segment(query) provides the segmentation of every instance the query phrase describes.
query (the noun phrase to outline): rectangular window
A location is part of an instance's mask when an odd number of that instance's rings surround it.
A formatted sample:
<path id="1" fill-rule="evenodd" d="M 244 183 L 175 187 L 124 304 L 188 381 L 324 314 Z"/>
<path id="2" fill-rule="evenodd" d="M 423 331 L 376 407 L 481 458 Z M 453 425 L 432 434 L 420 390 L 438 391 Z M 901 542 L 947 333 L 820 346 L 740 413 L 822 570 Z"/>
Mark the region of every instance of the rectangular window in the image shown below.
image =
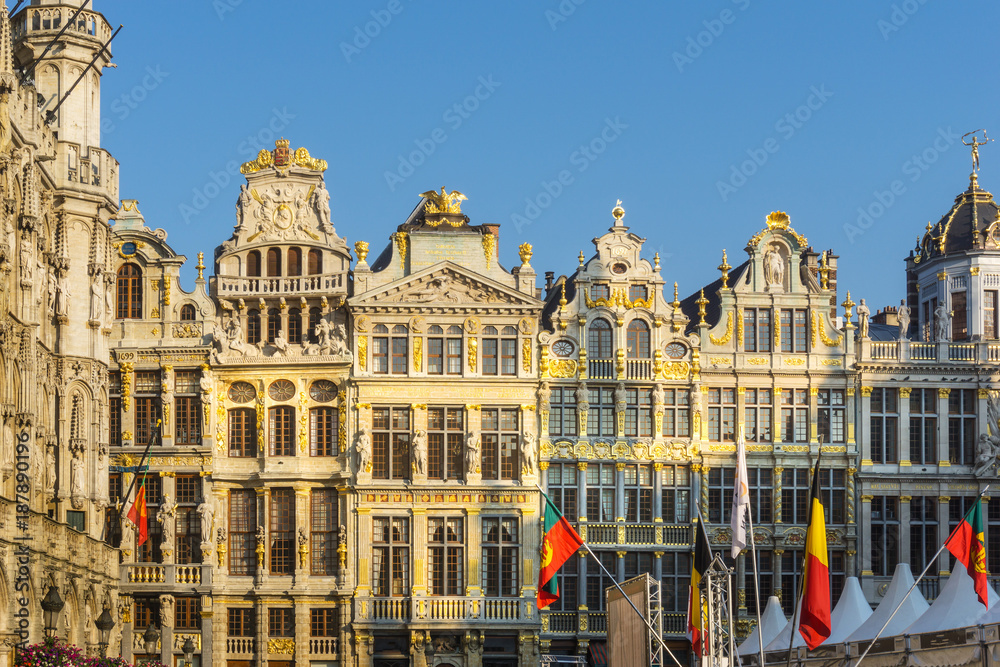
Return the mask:
<path id="1" fill-rule="evenodd" d="M 923 310 L 921 324 L 922 337 L 925 342 L 934 342 L 934 312 L 937 308 L 937 299 L 933 298 L 922 303 Z"/>
<path id="2" fill-rule="evenodd" d="M 773 403 L 773 393 L 771 389 L 765 388 L 747 388 L 744 392 L 744 434 L 746 442 L 753 443 L 772 443 Z"/>
<path id="3" fill-rule="evenodd" d="M 254 615 L 254 608 L 228 608 L 228 636 L 233 637 L 253 637 L 256 633 Z"/>
<path id="4" fill-rule="evenodd" d="M 229 524 L 229 570 L 231 575 L 252 575 L 256 566 L 255 549 L 255 535 L 257 527 L 257 507 L 256 494 L 253 489 L 235 489 L 230 491 Z"/>
<path id="5" fill-rule="evenodd" d="M 782 499 L 782 506 L 781 517 L 783 522 L 787 524 L 806 524 L 808 517 L 810 490 L 810 478 L 811 468 L 786 468 L 781 475 L 782 485 L 781 495 Z"/>
<path id="6" fill-rule="evenodd" d="M 709 429 L 709 441 L 735 442 L 736 392 L 735 388 L 710 388 L 708 392 Z"/>
<path id="7" fill-rule="evenodd" d="M 177 499 L 176 502 L 180 504 L 198 504 L 201 500 L 201 481 L 200 476 L 192 474 L 176 474 L 175 481 L 175 486 Z"/>
<path id="8" fill-rule="evenodd" d="M 373 479 L 407 479 L 409 467 L 410 427 L 410 408 L 399 408 L 377 407 L 372 410 L 373 418 Z"/>
<path id="9" fill-rule="evenodd" d="M 951 292 L 952 330 L 952 341 L 964 341 L 968 339 L 967 291 Z"/>
<path id="10" fill-rule="evenodd" d="M 635 301 L 640 300 L 645 301 L 648 297 L 648 288 L 646 285 L 632 284 L 629 288 L 629 300 L 634 303 Z"/>
<path id="11" fill-rule="evenodd" d="M 121 473 L 109 473 L 109 496 L 110 502 L 113 506 L 121 501 L 121 496 L 123 492 L 123 482 Z"/>
<path id="12" fill-rule="evenodd" d="M 294 637 L 294 609 L 290 607 L 268 608 L 268 637 Z"/>
<path id="13" fill-rule="evenodd" d="M 933 389 L 912 389 L 909 398 L 910 418 L 910 436 L 909 451 L 910 461 L 914 464 L 936 465 L 938 461 L 937 448 L 937 404 L 938 398 L 937 391 Z"/>
<path id="14" fill-rule="evenodd" d="M 587 467 L 587 517 L 590 522 L 615 522 L 615 505 L 616 471 L 614 464 L 591 464 Z"/>
<path id="15" fill-rule="evenodd" d="M 519 543 L 519 521 L 517 516 L 505 516 L 501 517 L 482 517 L 482 579 L 484 595 L 488 597 L 515 597 L 519 595 L 519 570 L 520 566 Z"/>
<path id="16" fill-rule="evenodd" d="M 577 466 L 572 463 L 551 463 L 547 472 L 548 480 L 548 495 L 569 522 L 575 525 L 579 517 L 577 501 L 578 497 Z"/>
<path id="17" fill-rule="evenodd" d="M 176 563 L 182 564 L 202 563 L 202 553 L 200 547 L 201 520 L 195 507 L 190 506 L 186 507 L 177 507 L 175 522 L 176 536 Z"/>
<path id="18" fill-rule="evenodd" d="M 614 585 L 614 577 L 617 572 L 617 554 L 613 551 L 595 551 L 594 554 L 605 568 L 603 570 L 592 561 L 587 564 L 586 593 L 588 611 L 605 611 L 605 589 Z M 610 577 L 605 572 L 615 573 Z"/>
<path id="19" fill-rule="evenodd" d="M 809 404 L 808 391 L 804 389 L 787 389 L 782 394 L 782 408 L 781 412 L 782 424 L 782 441 L 788 443 L 807 443 L 809 438 Z"/>
<path id="20" fill-rule="evenodd" d="M 158 625 L 159 621 L 159 600 L 154 598 L 145 598 L 137 597 L 135 600 L 134 629 L 148 628 L 151 624 Z"/>
<path id="21" fill-rule="evenodd" d="M 151 397 L 137 397 L 135 399 L 135 445 L 145 447 L 150 441 L 150 439 L 154 432 L 156 423 L 159 416 L 159 412 L 157 407 L 158 399 Z M 157 445 L 162 444 L 157 436 L 156 441 Z"/>
<path id="22" fill-rule="evenodd" d="M 552 388 L 548 433 L 552 436 L 568 436 L 572 437 L 577 435 L 578 425 L 575 388 L 570 387 Z"/>
<path id="23" fill-rule="evenodd" d="M 614 387 L 592 387 L 588 389 L 589 399 L 589 406 L 587 435 L 593 437 L 615 437 Z"/>
<path id="24" fill-rule="evenodd" d="M 444 371 L 444 343 L 442 338 L 428 338 L 427 374 L 441 375 Z"/>
<path id="25" fill-rule="evenodd" d="M 428 518 L 428 594 L 436 596 L 456 596 L 464 594 L 464 565 L 465 561 L 464 550 L 465 537 L 464 530 L 464 519 L 460 517 L 449 517 L 447 518 Z"/>
<path id="26" fill-rule="evenodd" d="M 256 415 L 254 410 L 250 408 L 237 408 L 228 411 L 229 457 L 257 457 L 257 436 Z"/>
<path id="27" fill-rule="evenodd" d="M 949 427 L 949 454 L 951 463 L 961 465 L 973 465 L 977 438 L 976 425 L 976 400 L 975 390 L 969 389 L 952 389 L 948 395 Z"/>
<path id="28" fill-rule="evenodd" d="M 653 518 L 653 509 L 652 505 L 653 491 L 652 469 L 651 465 L 645 464 L 634 465 L 630 464 L 625 467 L 624 474 L 625 520 L 632 523 L 639 522 L 651 522 Z"/>
<path id="29" fill-rule="evenodd" d="M 744 352 L 770 352 L 772 339 L 771 316 L 771 310 L 766 308 L 749 308 L 744 310 Z"/>
<path id="30" fill-rule="evenodd" d="M 200 597 L 185 597 L 179 596 L 175 598 L 175 621 L 174 628 L 180 630 L 196 630 L 200 628 L 201 612 Z"/>
<path id="31" fill-rule="evenodd" d="M 312 575 L 332 575 L 337 573 L 337 562 L 338 499 L 336 490 L 328 488 L 312 489 L 310 518 L 311 542 L 310 546 L 311 570 Z"/>
<path id="32" fill-rule="evenodd" d="M 295 508 L 294 490 L 290 488 L 272 488 L 270 494 L 270 524 L 269 528 L 270 548 L 270 575 L 289 575 L 293 573 L 294 566 Z"/>
<path id="33" fill-rule="evenodd" d="M 663 437 L 672 437 L 685 438 L 690 437 L 690 420 L 689 391 L 685 389 L 664 389 L 663 421 Z"/>
<path id="34" fill-rule="evenodd" d="M 808 311 L 803 309 L 781 309 L 780 314 L 781 351 L 788 353 L 804 353 L 808 351 L 807 345 L 808 333 Z"/>
<path id="35" fill-rule="evenodd" d="M 520 433 L 518 408 L 482 408 L 482 480 L 517 480 L 520 467 L 518 463 L 518 446 Z"/>
<path id="36" fill-rule="evenodd" d="M 652 404 L 652 396 L 653 390 L 649 388 L 629 388 L 626 392 L 627 403 L 625 417 L 625 435 L 629 437 L 651 437 L 653 433 Z"/>
<path id="37" fill-rule="evenodd" d="M 998 320 L 998 290 L 986 290 L 984 293 L 984 306 L 983 310 L 984 322 L 984 338 L 990 340 L 996 340 L 1000 335 L 1000 320 Z"/>
<path id="38" fill-rule="evenodd" d="M 870 436 L 871 457 L 874 463 L 895 463 L 899 462 L 898 453 L 898 393 L 896 388 L 873 388 L 870 398 L 871 425 Z"/>
<path id="39" fill-rule="evenodd" d="M 839 389 L 818 390 L 818 436 L 821 443 L 846 443 L 846 407 L 845 390 Z"/>
<path id="40" fill-rule="evenodd" d="M 482 347 L 483 351 L 482 362 L 482 375 L 498 375 L 498 339 L 494 338 L 484 338 Z"/>
<path id="41" fill-rule="evenodd" d="M 269 408 L 269 456 L 294 456 L 295 414 L 295 408 L 285 405 Z"/>
<path id="42" fill-rule="evenodd" d="M 117 396 L 111 396 L 109 399 L 109 432 L 110 446 L 117 447 L 122 445 L 122 431 L 121 398 Z"/>
<path id="43" fill-rule="evenodd" d="M 891 576 L 899 559 L 899 497 L 875 496 L 871 502 L 871 535 L 870 554 L 871 569 L 875 576 Z"/>
<path id="44" fill-rule="evenodd" d="M 461 480 L 464 476 L 464 465 L 463 449 L 465 428 L 463 408 L 429 408 L 427 413 L 428 419 L 427 436 L 428 440 L 427 465 L 427 475 L 429 479 L 448 480 Z"/>
<path id="45" fill-rule="evenodd" d="M 372 340 L 372 369 L 375 374 L 387 374 L 389 367 L 388 360 L 389 338 L 376 336 Z"/>
<path id="46" fill-rule="evenodd" d="M 310 609 L 310 636 L 319 638 L 322 637 L 338 637 L 340 628 L 338 613 L 338 609 L 331 607 Z"/>
<path id="47" fill-rule="evenodd" d="M 595 301 L 599 299 L 610 299 L 610 286 L 607 284 L 596 283 L 596 284 L 591 285 L 591 298 Z"/>
<path id="48" fill-rule="evenodd" d="M 821 491 L 823 499 L 825 516 L 827 524 L 846 524 L 846 474 L 845 469 L 827 468 L 820 471 L 820 479 Z"/>
<path id="49" fill-rule="evenodd" d="M 182 446 L 199 446 L 201 439 L 201 402 L 197 397 L 179 396 L 174 399 L 175 411 L 175 445 Z"/>
<path id="50" fill-rule="evenodd" d="M 447 374 L 452 375 L 462 375 L 462 338 L 448 338 L 446 341 L 446 364 Z"/>
<path id="51" fill-rule="evenodd" d="M 938 497 L 913 496 L 910 502 L 910 561 L 911 569 L 917 572 L 922 572 L 939 547 L 938 536 L 938 519 L 937 515 Z"/>
<path id="52" fill-rule="evenodd" d="M 405 517 L 373 517 L 372 562 L 373 572 L 372 576 L 373 594 L 377 596 L 391 596 L 398 597 L 410 595 L 410 526 L 409 519 Z"/>
<path id="53" fill-rule="evenodd" d="M 665 464 L 661 471 L 661 504 L 662 520 L 667 523 L 688 523 L 690 519 L 690 475 L 689 470 L 686 466 Z"/>
<path id="54" fill-rule="evenodd" d="M 682 613 L 686 612 L 691 571 L 690 556 L 687 552 L 666 552 L 662 557 L 661 601 L 664 612 Z M 747 580 L 747 587 L 752 586 L 750 576 Z"/>
<path id="55" fill-rule="evenodd" d="M 338 428 L 339 414 L 338 410 L 332 407 L 310 408 L 310 456 L 335 456 Z"/>
<path id="56" fill-rule="evenodd" d="M 405 336 L 399 336 L 391 338 L 392 346 L 392 374 L 407 374 L 408 340 Z"/>

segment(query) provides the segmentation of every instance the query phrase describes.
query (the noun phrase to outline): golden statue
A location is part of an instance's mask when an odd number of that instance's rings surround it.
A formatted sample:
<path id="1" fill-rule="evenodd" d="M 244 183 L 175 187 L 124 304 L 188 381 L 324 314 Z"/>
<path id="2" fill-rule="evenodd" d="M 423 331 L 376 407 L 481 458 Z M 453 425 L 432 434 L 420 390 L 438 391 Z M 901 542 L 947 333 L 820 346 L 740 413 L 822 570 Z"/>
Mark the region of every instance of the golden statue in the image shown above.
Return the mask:
<path id="1" fill-rule="evenodd" d="M 420 196 L 429 200 L 425 208 L 425 213 L 430 214 L 461 214 L 461 201 L 468 200 L 466 196 L 455 189 L 448 194 L 442 185 L 440 193 L 434 190 L 423 192 Z"/>

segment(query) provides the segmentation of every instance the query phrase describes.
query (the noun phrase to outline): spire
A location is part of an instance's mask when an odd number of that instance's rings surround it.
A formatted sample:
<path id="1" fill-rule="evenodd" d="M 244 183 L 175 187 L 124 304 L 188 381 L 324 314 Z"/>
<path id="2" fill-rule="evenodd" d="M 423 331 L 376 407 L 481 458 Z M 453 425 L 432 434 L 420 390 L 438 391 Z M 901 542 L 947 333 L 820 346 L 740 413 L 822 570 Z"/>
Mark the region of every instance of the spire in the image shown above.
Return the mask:
<path id="1" fill-rule="evenodd" d="M 0 0 L 0 91 L 7 92 L 14 90 L 16 83 L 13 64 L 13 55 L 12 34 L 9 13 L 5 0 Z"/>
<path id="2" fill-rule="evenodd" d="M 38 219 L 39 213 L 39 199 L 37 190 L 35 162 L 30 148 L 26 147 L 22 149 L 21 157 L 23 178 L 23 190 L 21 208 L 22 227 L 33 229 Z"/>

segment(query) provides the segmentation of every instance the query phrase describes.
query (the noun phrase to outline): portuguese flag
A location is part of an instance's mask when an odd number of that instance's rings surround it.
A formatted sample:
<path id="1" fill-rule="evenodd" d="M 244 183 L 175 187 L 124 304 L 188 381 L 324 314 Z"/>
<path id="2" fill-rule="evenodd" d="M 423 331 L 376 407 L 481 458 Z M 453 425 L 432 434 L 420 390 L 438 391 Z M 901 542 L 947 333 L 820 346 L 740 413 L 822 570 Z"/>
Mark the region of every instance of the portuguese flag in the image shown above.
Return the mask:
<path id="1" fill-rule="evenodd" d="M 543 540 L 539 576 L 537 602 L 538 609 L 542 609 L 559 599 L 558 583 L 556 575 L 561 566 L 585 543 L 547 495 L 542 492 L 545 503 L 544 520 L 545 535 Z"/>
<path id="2" fill-rule="evenodd" d="M 705 643 L 705 634 L 707 618 L 707 606 L 700 591 L 700 583 L 705 573 L 712 563 L 713 557 L 703 522 L 698 520 L 694 548 L 695 550 L 690 581 L 688 608 L 688 633 L 695 655 L 700 658 L 704 655 Z"/>
<path id="3" fill-rule="evenodd" d="M 986 558 L 984 542 L 984 534 L 981 510 L 981 498 L 977 498 L 975 502 L 959 525 L 953 532 L 946 543 L 946 547 L 966 568 L 974 583 L 974 587 L 980 602 L 988 608 L 988 586 L 986 568 Z"/>
<path id="4" fill-rule="evenodd" d="M 136 547 L 140 546 L 148 539 L 148 516 L 147 507 L 145 499 L 145 476 L 141 483 L 134 502 L 127 515 L 127 519 L 137 526 L 138 531 Z"/>
<path id="5" fill-rule="evenodd" d="M 820 470 L 818 461 L 814 470 L 811 498 L 810 518 L 806 539 L 805 567 L 803 577 L 803 589 L 798 630 L 810 650 L 815 649 L 831 635 L 831 597 L 824 508 L 822 502 L 820 487 Z"/>

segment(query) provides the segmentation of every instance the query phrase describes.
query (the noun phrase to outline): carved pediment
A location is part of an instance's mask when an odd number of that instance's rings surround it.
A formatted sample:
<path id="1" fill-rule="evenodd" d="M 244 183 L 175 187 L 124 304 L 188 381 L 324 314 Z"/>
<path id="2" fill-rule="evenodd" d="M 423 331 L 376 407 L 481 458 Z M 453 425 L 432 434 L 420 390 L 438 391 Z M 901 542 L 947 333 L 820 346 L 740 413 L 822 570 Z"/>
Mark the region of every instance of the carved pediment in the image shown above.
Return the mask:
<path id="1" fill-rule="evenodd" d="M 473 276 L 455 267 L 439 267 L 424 273 L 414 275 L 379 288 L 361 296 L 357 305 L 364 303 L 380 304 L 391 303 L 406 305 L 410 304 L 426 306 L 475 305 L 503 304 L 516 306 L 537 307 L 541 305 L 539 301 L 517 291 L 488 279 Z"/>

